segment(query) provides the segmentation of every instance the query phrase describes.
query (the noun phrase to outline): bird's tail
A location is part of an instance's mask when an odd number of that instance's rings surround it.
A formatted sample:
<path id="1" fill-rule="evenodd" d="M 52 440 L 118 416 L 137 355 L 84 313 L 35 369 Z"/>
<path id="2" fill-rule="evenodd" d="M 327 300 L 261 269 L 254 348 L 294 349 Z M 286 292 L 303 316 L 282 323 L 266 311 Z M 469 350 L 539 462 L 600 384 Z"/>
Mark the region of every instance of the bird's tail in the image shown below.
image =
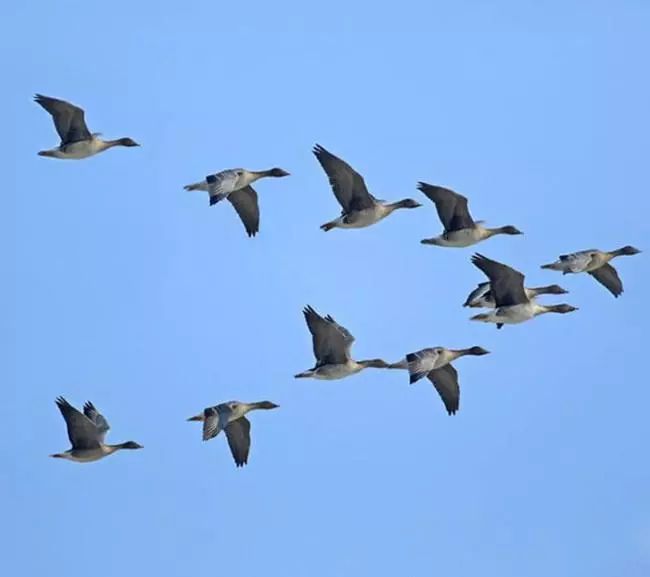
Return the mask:
<path id="1" fill-rule="evenodd" d="M 183 186 L 184 190 L 188 191 L 205 190 L 206 183 L 204 181 L 195 183 Z"/>
<path id="2" fill-rule="evenodd" d="M 326 232 L 331 230 L 336 227 L 336 221 L 330 221 L 320 226 L 320 229 Z"/>
<path id="3" fill-rule="evenodd" d="M 552 263 L 541 265 L 540 269 L 557 270 L 563 270 L 561 264 L 556 262 Z"/>

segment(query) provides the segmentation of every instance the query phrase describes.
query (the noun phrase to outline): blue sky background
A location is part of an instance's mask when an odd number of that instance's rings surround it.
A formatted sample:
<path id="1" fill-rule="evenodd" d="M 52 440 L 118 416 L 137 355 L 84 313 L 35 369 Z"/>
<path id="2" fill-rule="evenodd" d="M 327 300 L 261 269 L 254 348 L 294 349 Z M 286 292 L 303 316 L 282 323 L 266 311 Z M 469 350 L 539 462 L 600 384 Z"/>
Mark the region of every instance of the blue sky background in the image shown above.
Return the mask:
<path id="1" fill-rule="evenodd" d="M 2 104 L 10 128 L 0 147 L 8 171 L 0 231 L 8 282 L 2 283 L 5 398 L 0 405 L 3 510 L 0 525 L 6 575 L 179 576 L 194 574 L 348 576 L 640 577 L 650 575 L 650 487 L 646 307 L 649 272 L 646 253 L 616 261 L 627 291 L 618 301 L 588 276 L 561 277 L 538 267 L 560 253 L 597 246 L 607 250 L 630 243 L 648 251 L 649 5 L 645 2 L 405 2 L 390 4 L 329 2 L 176 3 L 12 2 L 5 5 L 0 46 L 5 58 Z M 469 196 L 473 215 L 494 225 L 516 224 L 526 236 L 491 239 L 479 250 L 526 272 L 529 286 L 561 281 L 581 311 L 502 330 L 467 320 L 471 313 L 459 305 L 483 275 L 468 262 L 473 250 L 443 250 L 418 244 L 441 230 L 433 206 L 414 187 L 418 180 L 447 185 Z M 458 361 L 462 389 L 461 412 L 449 418 L 428 381 L 409 388 L 405 373 L 371 370 L 339 382 L 295 381 L 292 375 L 313 365 L 311 342 L 300 311 L 306 303 L 333 315 L 356 335 L 355 355 L 393 359 L 423 346 L 485 346 L 492 355 Z M 400 212 L 369 230 L 322 232 L 317 227 L 340 211 L 310 148 L 317 142 L 349 161 L 381 199 L 419 198 L 425 208 Z M 42 159 L 35 152 L 58 144 L 49 116 L 30 100 L 35 92 L 67 99 L 85 108 L 90 129 L 110 137 L 133 136 L 143 148 L 114 150 L 83 162 Z M 109 417 L 113 442 L 134 438 L 146 446 L 85 467 L 46 457 L 69 446 L 63 421 L 53 402 L 58 394 L 79 405 L 89 398 Z M 292 172 L 291 178 L 260 182 L 261 234 L 250 241 L 229 205 L 209 207 L 206 193 L 186 193 L 181 186 L 234 165 L 258 169 L 278 165 Z M 232 399 L 276 401 L 281 409 L 252 414 L 253 444 L 248 468 L 236 470 L 224 437 L 202 444 L 199 426 L 184 420 L 205 406 Z"/>

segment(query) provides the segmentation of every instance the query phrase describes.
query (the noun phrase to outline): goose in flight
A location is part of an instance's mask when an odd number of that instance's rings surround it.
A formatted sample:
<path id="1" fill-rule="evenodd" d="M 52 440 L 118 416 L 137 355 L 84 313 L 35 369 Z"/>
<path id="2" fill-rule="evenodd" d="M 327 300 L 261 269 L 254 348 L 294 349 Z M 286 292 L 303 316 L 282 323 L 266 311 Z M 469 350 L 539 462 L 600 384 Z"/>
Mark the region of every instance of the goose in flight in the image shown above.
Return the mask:
<path id="1" fill-rule="evenodd" d="M 121 449 L 142 449 L 141 445 L 133 441 L 129 441 L 113 445 L 104 443 L 105 436 L 110 427 L 104 416 L 100 414 L 90 400 L 83 405 L 83 413 L 71 405 L 62 397 L 57 397 L 56 403 L 66 423 L 68 435 L 72 447 L 67 451 L 50 455 L 51 457 L 67 459 L 75 462 L 84 463 L 99 460 Z"/>
<path id="2" fill-rule="evenodd" d="M 585 250 L 569 254 L 560 255 L 559 259 L 553 263 L 544 265 L 540 268 L 560 271 L 564 274 L 587 272 L 608 290 L 616 299 L 623 293 L 623 285 L 615 268 L 609 262 L 614 258 L 625 255 L 634 255 L 640 253 L 639 249 L 629 245 L 612 251 L 602 251 L 595 249 Z"/>
<path id="3" fill-rule="evenodd" d="M 511 267 L 490 259 L 480 254 L 475 254 L 472 258 L 472 263 L 476 266 L 489 278 L 496 308 L 489 312 L 476 315 L 470 320 L 495 323 L 499 329 L 505 324 L 515 324 L 527 321 L 539 315 L 552 312 L 563 314 L 577 310 L 577 308 L 567 304 L 545 305 L 538 303 L 527 296 L 524 287 L 524 275 Z"/>
<path id="4" fill-rule="evenodd" d="M 251 402 L 231 401 L 206 408 L 203 412 L 186 420 L 191 421 L 198 421 L 203 422 L 203 432 L 202 437 L 204 441 L 214 438 L 223 430 L 226 436 L 236 467 L 241 467 L 247 464 L 251 444 L 250 433 L 250 422 L 245 415 L 254 410 L 268 410 L 278 408 L 278 405 L 269 401 Z"/>
<path id="5" fill-rule="evenodd" d="M 482 356 L 490 353 L 478 345 L 466 349 L 449 349 L 442 347 L 436 347 L 426 348 L 416 352 L 407 354 L 406 359 L 392 365 L 391 368 L 407 368 L 409 372 L 409 381 L 411 385 L 424 377 L 429 379 L 438 393 L 449 415 L 455 414 L 459 408 L 460 390 L 458 380 L 458 374 L 451 362 L 463 356 Z"/>
<path id="6" fill-rule="evenodd" d="M 362 176 L 344 161 L 328 151 L 320 145 L 316 145 L 312 151 L 328 177 L 332 189 L 337 200 L 343 209 L 340 217 L 324 224 L 320 228 L 326 232 L 335 228 L 362 228 L 375 224 L 389 215 L 397 209 L 421 207 L 421 204 L 409 198 L 394 202 L 385 202 L 378 199 L 369 193 Z"/>
<path id="7" fill-rule="evenodd" d="M 317 313 L 311 306 L 307 306 L 303 311 L 306 322 L 312 336 L 314 355 L 316 359 L 316 364 L 313 368 L 295 375 L 295 378 L 313 378 L 330 380 L 339 379 L 355 374 L 368 367 L 379 368 L 389 368 L 390 366 L 387 362 L 381 359 L 375 359 L 356 361 L 352 359 L 350 350 L 355 339 L 347 329 L 337 323 L 331 315 L 324 317 Z"/>
<path id="8" fill-rule="evenodd" d="M 66 101 L 38 94 L 34 100 L 40 105 L 52 116 L 56 130 L 60 138 L 60 145 L 54 149 L 40 151 L 37 155 L 60 159 L 83 159 L 94 155 L 116 146 L 131 147 L 141 146 L 131 138 L 125 137 L 113 140 L 104 140 L 100 137 L 100 133 L 91 133 L 86 125 L 84 110 Z"/>
<path id="9" fill-rule="evenodd" d="M 284 177 L 290 174 L 284 170 L 278 167 L 260 171 L 252 171 L 240 168 L 226 170 L 207 176 L 205 180 L 184 186 L 185 191 L 208 191 L 210 206 L 217 203 L 226 198 L 230 201 L 241 220 L 249 237 L 255 236 L 259 231 L 259 220 L 260 216 L 257 191 L 250 184 L 264 177 Z"/>
<path id="10" fill-rule="evenodd" d="M 439 218 L 444 228 L 444 232 L 440 236 L 422 240 L 421 244 L 429 244 L 444 247 L 454 247 L 458 248 L 467 247 L 499 234 L 516 235 L 523 234 L 520 230 L 511 225 L 494 228 L 486 228 L 481 221 L 474 221 L 468 210 L 468 199 L 464 196 L 444 187 L 431 185 L 420 181 L 417 188 L 435 204 Z"/>
<path id="11" fill-rule="evenodd" d="M 440 368 L 463 356 L 480 356 L 488 354 L 490 352 L 479 346 L 475 346 L 463 349 L 450 349 L 439 346 L 423 349 L 406 355 L 405 359 L 390 365 L 389 368 L 402 369 L 407 369 L 409 372 L 409 383 L 412 384 L 426 376 L 433 370 Z"/>

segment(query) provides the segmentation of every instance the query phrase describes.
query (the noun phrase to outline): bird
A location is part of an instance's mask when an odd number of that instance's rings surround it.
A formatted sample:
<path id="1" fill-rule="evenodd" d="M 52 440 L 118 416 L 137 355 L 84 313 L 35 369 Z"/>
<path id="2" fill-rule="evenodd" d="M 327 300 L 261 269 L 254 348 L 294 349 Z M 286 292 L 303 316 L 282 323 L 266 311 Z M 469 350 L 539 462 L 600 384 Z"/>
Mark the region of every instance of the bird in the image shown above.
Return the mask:
<path id="1" fill-rule="evenodd" d="M 183 186 L 186 191 L 207 191 L 209 195 L 209 202 L 211 206 L 227 198 L 232 204 L 239 216 L 249 237 L 255 236 L 259 231 L 259 218 L 260 218 L 257 192 L 250 184 L 264 177 L 282 177 L 289 176 L 288 172 L 280 168 L 275 167 L 267 170 L 252 171 L 241 168 L 230 169 L 209 175 L 203 181 Z"/>
<path id="2" fill-rule="evenodd" d="M 37 93 L 33 99 L 40 105 L 52 116 L 56 130 L 61 140 L 60 145 L 54 149 L 38 151 L 39 156 L 61 159 L 83 159 L 97 154 L 115 146 L 136 147 L 141 146 L 131 138 L 125 137 L 112 140 L 103 140 L 100 133 L 90 133 L 85 121 L 85 113 L 83 109 L 63 100 L 42 95 Z"/>
<path id="3" fill-rule="evenodd" d="M 553 263 L 542 265 L 542 269 L 561 271 L 563 275 L 573 273 L 587 272 L 609 291 L 617 299 L 623 292 L 623 285 L 615 268 L 609 262 L 614 258 L 625 255 L 635 255 L 642 251 L 632 246 L 628 245 L 612 251 L 603 251 L 596 249 L 590 249 L 568 254 L 560 255 L 558 260 Z"/>
<path id="4" fill-rule="evenodd" d="M 314 356 L 317 362 L 313 368 L 295 375 L 295 378 L 312 378 L 330 380 L 340 379 L 357 373 L 366 368 L 389 368 L 389 363 L 381 359 L 375 359 L 356 361 L 352 359 L 350 351 L 355 339 L 347 329 L 337 323 L 331 315 L 324 317 L 317 313 L 311 306 L 306 306 L 303 311 L 307 325 L 312 335 Z"/>
<path id="5" fill-rule="evenodd" d="M 350 165 L 318 144 L 313 148 L 313 153 L 327 175 L 334 194 L 342 209 L 341 216 L 320 226 L 323 231 L 327 231 L 337 228 L 362 228 L 375 224 L 389 215 L 397 209 L 421 207 L 421 204 L 412 199 L 408 198 L 395 202 L 385 202 L 374 197 L 368 190 L 362 176 L 353 169 Z"/>
<path id="6" fill-rule="evenodd" d="M 515 269 L 477 253 L 471 259 L 472 263 L 487 275 L 491 284 L 491 291 L 494 297 L 496 308 L 488 313 L 483 313 L 473 316 L 471 320 L 493 323 L 500 329 L 505 324 L 515 324 L 527 321 L 539 315 L 551 312 L 564 314 L 577 310 L 577 307 L 566 304 L 544 305 L 528 298 L 524 289 L 524 275 Z"/>
<path id="7" fill-rule="evenodd" d="M 242 467 L 247 464 L 250 448 L 250 422 L 245 415 L 254 410 L 268 410 L 277 408 L 280 406 L 269 401 L 250 402 L 231 401 L 205 408 L 201 413 L 187 419 L 189 421 L 198 421 L 203 422 L 203 430 L 202 437 L 204 441 L 214 438 L 223 430 L 226 436 L 236 467 Z"/>
<path id="8" fill-rule="evenodd" d="M 422 349 L 416 352 L 407 354 L 405 359 L 394 364 L 389 368 L 407 368 L 409 372 L 409 383 L 412 384 L 425 377 L 431 381 L 440 396 L 449 416 L 458 412 L 460 392 L 457 372 L 451 363 L 458 358 L 469 355 L 478 356 L 489 354 L 484 348 L 477 346 L 464 349 L 448 349 L 440 346 Z"/>
<path id="9" fill-rule="evenodd" d="M 478 284 L 476 288 L 468 295 L 463 307 L 480 308 L 495 308 L 496 305 L 491 291 L 490 282 L 483 282 Z M 556 284 L 546 286 L 531 288 L 524 288 L 526 295 L 529 300 L 533 300 L 538 296 L 544 294 L 566 294 L 570 292 Z"/>
<path id="10" fill-rule="evenodd" d="M 499 234 L 516 235 L 523 234 L 519 229 L 511 225 L 494 228 L 483 227 L 483 221 L 474 221 L 468 210 L 468 198 L 450 189 L 419 182 L 417 188 L 435 204 L 439 218 L 444 228 L 444 232 L 440 236 L 421 240 L 422 244 L 434 245 L 444 247 L 464 248 L 475 244 Z"/>
<path id="11" fill-rule="evenodd" d="M 64 397 L 58 397 L 55 401 L 66 423 L 68 435 L 72 447 L 67 451 L 50 455 L 50 457 L 67 459 L 75 462 L 82 463 L 96 461 L 123 449 L 142 449 L 143 446 L 133 441 L 129 441 L 113 445 L 104 443 L 105 436 L 110 427 L 104 416 L 100 414 L 92 403 L 88 400 L 83 407 L 83 413 L 68 403 Z"/>
<path id="12" fill-rule="evenodd" d="M 403 369 L 408 369 L 409 373 L 409 383 L 412 384 L 424 377 L 431 371 L 442 367 L 463 356 L 480 356 L 488 354 L 490 352 L 479 346 L 475 346 L 463 349 L 450 349 L 439 346 L 422 349 L 412 353 L 408 353 L 405 358 L 396 363 L 392 363 L 388 368 Z"/>

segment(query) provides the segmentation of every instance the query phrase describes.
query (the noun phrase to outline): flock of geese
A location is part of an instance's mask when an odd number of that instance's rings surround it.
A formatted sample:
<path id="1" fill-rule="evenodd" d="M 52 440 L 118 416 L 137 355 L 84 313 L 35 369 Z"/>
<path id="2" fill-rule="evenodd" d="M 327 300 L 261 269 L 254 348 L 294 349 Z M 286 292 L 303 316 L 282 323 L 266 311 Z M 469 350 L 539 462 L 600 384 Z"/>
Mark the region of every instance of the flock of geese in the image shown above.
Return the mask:
<path id="1" fill-rule="evenodd" d="M 440 346 L 427 348 L 408 354 L 400 362 L 388 363 L 382 359 L 354 360 L 351 351 L 355 337 L 330 315 L 322 315 L 309 305 L 302 311 L 312 339 L 315 366 L 297 374 L 295 378 L 342 379 L 368 368 L 408 370 L 410 384 L 427 377 L 436 389 L 449 416 L 458 412 L 460 394 L 458 374 L 452 363 L 463 356 L 482 356 L 490 352 L 478 346 L 461 349 L 450 349 Z M 524 274 L 506 265 L 476 253 L 470 260 L 488 278 L 469 293 L 464 306 L 488 310 L 474 316 L 470 320 L 496 324 L 498 330 L 507 324 L 518 324 L 547 313 L 567 314 L 578 309 L 570 304 L 542 304 L 537 299 L 540 295 L 568 293 L 558 285 L 529 288 L 524 286 Z M 335 197 L 342 209 L 340 216 L 323 224 L 320 229 L 327 231 L 337 228 L 362 228 L 376 224 L 397 210 L 419 208 L 422 204 L 411 198 L 390 202 L 378 199 L 369 192 L 362 176 L 347 163 L 317 144 L 313 152 L 328 178 Z M 467 197 L 447 188 L 420 182 L 417 187 L 435 206 L 444 231 L 437 236 L 421 240 L 423 244 L 444 247 L 461 248 L 471 246 L 497 235 L 522 235 L 521 231 L 513 225 L 490 228 L 470 215 Z M 86 125 L 84 110 L 68 102 L 38 94 L 35 99 L 52 117 L 60 139 L 60 146 L 39 152 L 40 156 L 62 159 L 85 159 L 114 147 L 138 147 L 138 143 L 127 137 L 104 141 L 98 133 L 91 133 Z M 210 206 L 228 199 L 240 218 L 249 237 L 259 233 L 260 212 L 257 193 L 252 184 L 266 177 L 281 178 L 290 174 L 278 167 L 259 171 L 235 168 L 208 175 L 204 180 L 184 186 L 185 190 L 208 192 Z M 141 445 L 133 441 L 116 444 L 104 443 L 110 425 L 90 401 L 79 411 L 60 396 L 56 403 L 66 423 L 71 449 L 50 456 L 83 463 L 95 461 L 122 449 L 141 449 Z M 202 439 L 214 439 L 223 429 L 237 468 L 247 463 L 250 449 L 250 422 L 246 416 L 250 411 L 276 409 L 278 405 L 269 401 L 252 402 L 230 401 L 208 407 L 188 420 L 202 422 Z M 617 298 L 623 291 L 623 285 L 611 261 L 618 256 L 638 254 L 639 250 L 630 245 L 611 251 L 590 249 L 559 256 L 558 260 L 541 268 L 568 274 L 588 273 Z"/>

